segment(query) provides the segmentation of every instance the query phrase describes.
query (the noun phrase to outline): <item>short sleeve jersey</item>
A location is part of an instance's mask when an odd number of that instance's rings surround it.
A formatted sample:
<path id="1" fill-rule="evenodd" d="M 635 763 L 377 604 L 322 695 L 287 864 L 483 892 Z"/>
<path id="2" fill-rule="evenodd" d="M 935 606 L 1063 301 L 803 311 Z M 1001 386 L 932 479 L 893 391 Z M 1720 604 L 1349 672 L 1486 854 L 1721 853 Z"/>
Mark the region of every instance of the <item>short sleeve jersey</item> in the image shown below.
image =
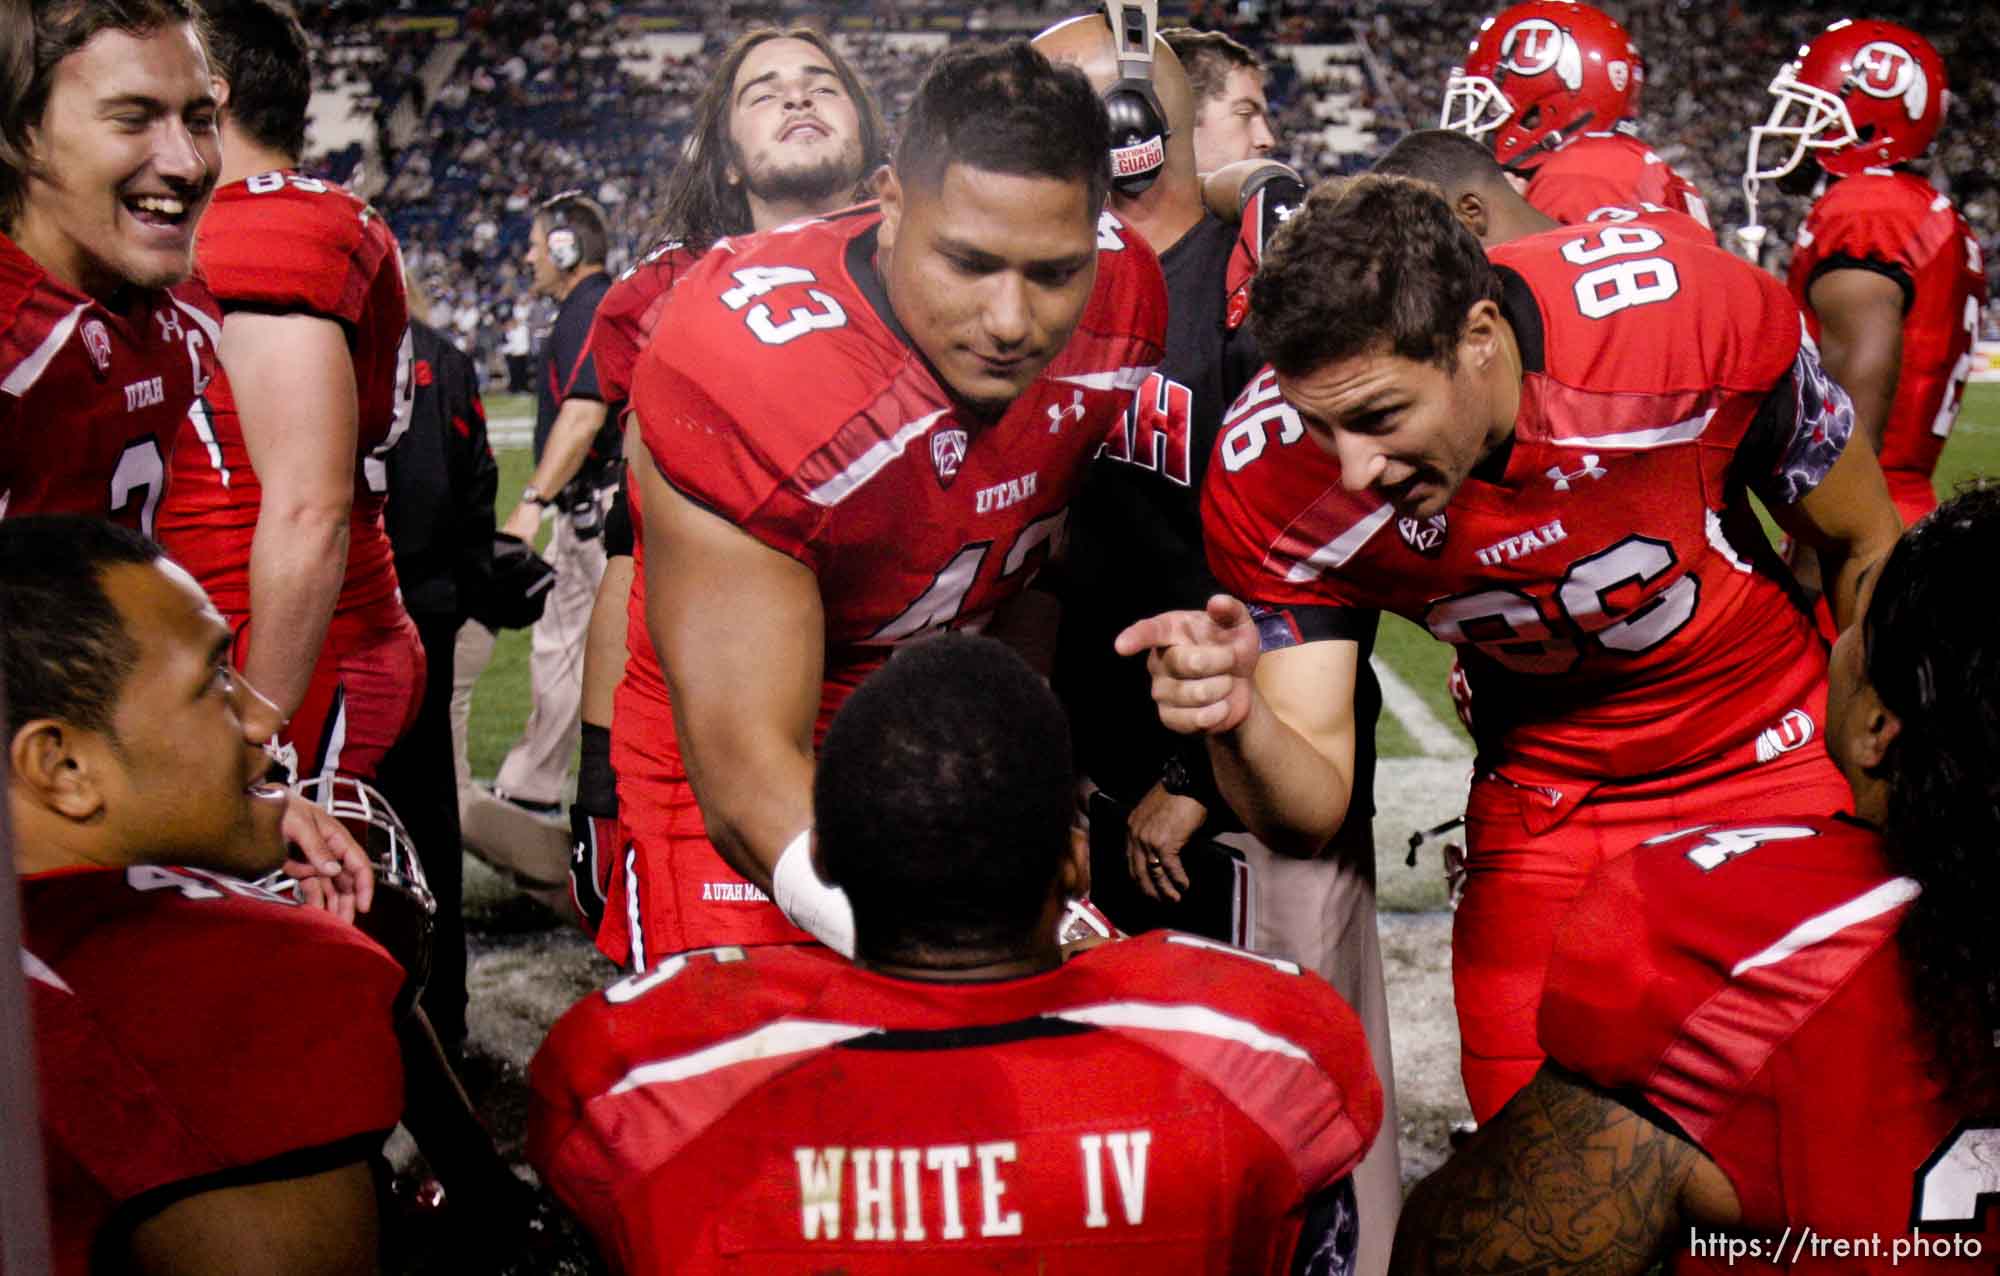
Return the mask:
<path id="1" fill-rule="evenodd" d="M 23 961 L 30 991 L 58 1273 L 90 1272 L 92 1248 L 178 1200 L 213 1188 L 313 1174 L 375 1153 L 402 1111 L 402 1074 L 391 1011 L 405 975 L 390 955 L 350 925 L 227 876 L 186 868 L 143 866 L 122 870 L 91 869 L 30 875 L 22 881 Z M 301 1079 L 310 1076 L 310 1100 L 301 1102 Z"/>
<path id="2" fill-rule="evenodd" d="M 1718 1164 L 1734 1185 L 1747 1231 L 1794 1236 L 1783 1263 L 1680 1259 L 1680 1266 L 1737 1271 L 1891 1270 L 1890 1243 L 1928 1239 L 1922 1270 L 1991 1272 L 2000 1235 L 2000 1129 L 1992 1114 L 1954 1109 L 1929 1071 L 1929 1033 L 1915 1017 L 1896 931 L 1919 887 L 1889 868 L 1877 832 L 1839 817 L 1772 818 L 1741 826 L 1706 825 L 1663 836 L 1604 866 L 1579 898 L 1558 933 L 1540 1014 L 1540 1040 L 1552 1059 L 1681 1132 Z M 1811 1235 L 1880 1247 L 1845 1256 L 1809 1244 Z M 1983 1249 L 1983 1261 L 1969 1261 L 1967 1240 Z"/>
<path id="3" fill-rule="evenodd" d="M 1457 648 L 1479 698 L 1477 733 L 1483 761 L 1524 782 L 1655 774 L 1710 757 L 1776 723 L 1824 674 L 1825 658 L 1743 496 L 1752 484 L 1770 501 L 1794 502 L 1825 476 L 1851 431 L 1852 409 L 1803 344 L 1801 317 L 1778 281 L 1718 249 L 1654 229 L 1645 220 L 1545 232 L 1492 251 L 1525 373 L 1513 439 L 1475 470 L 1439 515 L 1406 517 L 1377 494 L 1343 490 L 1338 462 L 1311 442 L 1268 371 L 1246 388 L 1226 421 L 1204 495 L 1204 525 L 1217 575 L 1234 595 L 1266 609 L 1266 647 L 1296 641 L 1316 611 L 1394 610 Z"/>
<path id="4" fill-rule="evenodd" d="M 598 384 L 605 401 L 621 414 L 631 398 L 633 378 L 641 355 L 652 336 L 673 286 L 698 259 L 677 240 L 659 245 L 615 281 L 599 303 L 588 341 Z M 655 706 L 665 706 L 668 695 L 663 674 L 646 627 L 643 535 L 639 502 L 627 500 L 627 511 L 632 525 L 635 572 L 628 602 L 627 664 L 617 692 L 621 702 L 629 696 L 642 698 Z"/>
<path id="5" fill-rule="evenodd" d="M 1707 208 L 1697 189 L 1646 144 L 1628 133 L 1584 134 L 1548 156 L 1533 171 L 1524 197 L 1532 206 L 1565 224 L 1597 220 L 1596 213 L 1606 207 L 1649 205 L 1690 216 L 1706 228 L 1709 224 Z"/>
<path id="6" fill-rule="evenodd" d="M 1972 350 L 1988 288 L 1981 250 L 1966 221 L 1946 197 L 1912 172 L 1869 170 L 1834 182 L 1816 202 L 1799 233 L 1790 265 L 1789 284 L 1817 337 L 1820 320 L 1808 302 L 1812 287 L 1827 271 L 1855 268 L 1876 271 L 1896 281 L 1903 290 L 1904 306 L 1900 368 L 1880 459 L 1884 471 L 1910 471 L 1928 480 L 1957 417 L 1972 366 Z"/>
<path id="7" fill-rule="evenodd" d="M 879 214 L 873 206 L 714 246 L 674 288 L 636 373 L 633 403 L 652 462 L 680 492 L 817 574 L 828 648 L 820 730 L 849 691 L 899 643 L 948 627 L 977 628 L 1028 583 L 1056 545 L 1088 462 L 1161 358 L 1166 320 L 1165 286 L 1154 253 L 1110 217 L 1101 224 L 1095 286 L 1068 344 L 998 420 L 982 422 L 959 407 L 897 324 L 873 263 Z"/>
<path id="8" fill-rule="evenodd" d="M 108 306 L 55 280 L 10 239 L 0 235 L 0 517 L 36 513 L 70 513 L 105 517 L 152 536 L 168 477 L 168 461 L 191 406 L 207 391 L 215 374 L 220 315 L 200 277 L 163 290 L 130 291 L 121 309 Z"/>
<path id="9" fill-rule="evenodd" d="M 1167 931 L 1099 947 L 1039 976 L 994 982 L 922 983 L 874 974 L 816 946 L 696 950 L 578 1003 L 555 1027 L 531 1066 L 530 1160 L 622 1271 L 636 1273 L 847 1271 L 863 1276 L 955 1270 L 1049 1275 L 1148 1270 L 1232 1274 L 1288 1272 L 1311 1200 L 1350 1174 L 1381 1125 L 1382 1096 L 1356 1016 L 1326 983 L 1295 966 Z"/>
<path id="10" fill-rule="evenodd" d="M 356 376 L 357 434 L 348 564 L 337 607 L 348 615 L 395 604 L 397 582 L 382 516 L 388 488 L 385 456 L 407 426 L 415 383 L 402 261 L 393 233 L 381 215 L 343 187 L 293 172 L 275 170 L 220 187 L 200 227 L 197 258 L 224 311 L 317 317 L 340 325 Z M 174 490 L 160 517 L 161 541 L 174 557 L 194 573 L 224 615 L 240 617 L 248 614 L 250 549 L 263 492 L 251 465 L 234 396 L 223 375 L 191 413 L 174 459 Z"/>

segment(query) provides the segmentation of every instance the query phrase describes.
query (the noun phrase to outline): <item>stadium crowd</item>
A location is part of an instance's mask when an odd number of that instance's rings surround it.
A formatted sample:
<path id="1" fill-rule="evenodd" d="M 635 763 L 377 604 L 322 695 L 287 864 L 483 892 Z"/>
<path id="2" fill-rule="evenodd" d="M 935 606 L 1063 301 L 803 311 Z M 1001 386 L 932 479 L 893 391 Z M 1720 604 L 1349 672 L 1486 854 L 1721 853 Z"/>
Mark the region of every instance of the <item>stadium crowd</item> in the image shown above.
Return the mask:
<path id="1" fill-rule="evenodd" d="M 749 14 L 694 6 L 657 10 L 706 33 L 699 54 L 663 57 L 642 73 L 620 55 L 632 32 L 609 3 L 560 5 L 523 0 L 473 9 L 456 38 L 421 29 L 380 30 L 354 5 L 307 13 L 309 26 L 324 37 L 328 71 L 368 80 L 363 100 L 383 123 L 406 96 L 424 109 L 408 147 L 377 147 L 389 169 L 387 189 L 376 195 L 433 295 L 457 313 L 456 338 L 498 382 L 506 331 L 520 321 L 545 332 L 554 310 L 533 300 L 518 266 L 532 194 L 579 187 L 600 200 L 613 218 L 614 271 L 648 246 L 648 213 L 676 156 L 703 73 Z M 1436 123 L 1446 80 L 1482 16 L 1472 10 L 1443 15 L 1427 4 L 1379 0 L 1364 5 L 1193 5 L 1186 18 L 1193 27 L 1225 31 L 1255 50 L 1271 71 L 1270 97 L 1281 159 L 1311 181 L 1364 169 L 1402 132 Z M 1670 0 L 1625 0 L 1604 7 L 1623 22 L 1646 56 L 1649 86 L 1636 119 L 1657 150 L 1705 194 L 1718 227 L 1742 224 L 1743 134 L 1769 111 L 1765 88 L 1776 68 L 1830 18 L 1824 6 L 1689 6 Z M 1960 205 L 1989 253 L 2000 248 L 2000 181 L 1985 158 L 2000 152 L 2000 80 L 1986 72 L 2000 57 L 2000 35 L 1973 8 L 1924 6 L 1903 16 L 1935 37 L 1954 86 L 1947 124 L 1925 174 Z M 843 45 L 872 85 L 893 128 L 931 54 L 881 38 L 880 29 L 925 30 L 933 16 L 950 16 L 953 39 L 1041 24 L 1046 5 L 982 7 L 983 21 L 964 21 L 964 7 L 893 4 L 839 29 Z M 1371 73 L 1360 85 L 1293 73 L 1287 46 L 1350 43 L 1366 42 Z M 1373 120 L 1367 146 L 1346 149 L 1323 140 L 1316 102 L 1337 92 Z M 1765 216 L 1773 231 L 1767 265 L 1783 273 L 1791 237 L 1810 200 L 1773 193 Z M 418 70 L 438 43 L 459 41 L 466 50 L 434 100 L 426 102 Z M 357 150 L 310 158 L 311 169 L 346 181 L 361 161 Z M 2000 307 L 1989 308 L 1988 332 L 2000 337 Z M 1888 3 L 1880 16 L 1897 21 L 1900 6 Z"/>
<path id="2" fill-rule="evenodd" d="M 0 989 L 8 1270 L 364 1274 L 416 1264 L 428 1221 L 448 1270 L 1359 1273 L 1678 1268 L 1990 1270 L 2000 1239 L 2000 664 L 1981 588 L 2000 543 L 2000 484 L 1935 485 L 1981 336 L 1995 219 L 1986 33 L 1782 13 L 1522 0 L 1456 39 L 1414 3 L 1337 13 L 1289 0 L 1201 3 L 1164 30 L 1148 5 L 1082 11 L 887 3 L 822 30 L 777 7 L 500 3 L 446 16 L 317 8 L 318 47 L 287 0 L 21 0 L 2 17 L 15 58 L 0 124 L 0 660 L 5 921 L 23 976 Z M 1450 692 L 1476 747 L 1452 877 L 1451 969 L 1468 1123 L 1447 1162 L 1406 1194 L 1375 895 L 1376 638 L 1385 610 L 1451 648 Z M 550 1028 L 531 1065 L 521 1177 L 468 1089 L 464 852 L 497 865 L 619 968 Z M 498 628 L 532 628 L 532 712 L 492 786 L 470 783 L 464 721 Z M 480 370 L 534 395 L 533 472 L 503 519 Z M 370 139 L 309 158 L 309 106 L 325 90 L 370 117 Z M 1787 249 L 1734 233 L 1761 214 Z"/>

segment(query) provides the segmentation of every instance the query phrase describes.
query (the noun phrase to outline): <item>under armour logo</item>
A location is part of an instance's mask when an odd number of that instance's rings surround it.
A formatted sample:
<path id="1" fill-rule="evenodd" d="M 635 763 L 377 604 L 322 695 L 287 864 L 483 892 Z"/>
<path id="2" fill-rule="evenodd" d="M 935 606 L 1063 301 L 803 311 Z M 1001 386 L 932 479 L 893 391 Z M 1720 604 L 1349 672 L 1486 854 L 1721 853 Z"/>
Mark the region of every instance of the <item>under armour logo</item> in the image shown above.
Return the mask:
<path id="1" fill-rule="evenodd" d="M 1585 478 L 1596 479 L 1602 478 L 1608 471 L 1598 464 L 1600 458 L 1594 454 L 1587 454 L 1582 457 L 1583 468 L 1571 473 L 1565 473 L 1560 466 L 1552 466 L 1546 472 L 1547 477 L 1554 481 L 1554 489 L 1559 492 L 1566 492 L 1570 490 L 1573 483 Z"/>
<path id="2" fill-rule="evenodd" d="M 177 341 L 183 338 L 184 331 L 177 313 L 169 308 L 155 312 L 155 320 L 159 324 L 162 341 Z"/>
<path id="3" fill-rule="evenodd" d="M 1078 422 L 1082 422 L 1087 414 L 1081 390 L 1076 390 L 1070 404 L 1061 408 L 1052 404 L 1045 409 L 1050 422 L 1049 434 L 1059 433 L 1066 419 L 1073 413 Z"/>

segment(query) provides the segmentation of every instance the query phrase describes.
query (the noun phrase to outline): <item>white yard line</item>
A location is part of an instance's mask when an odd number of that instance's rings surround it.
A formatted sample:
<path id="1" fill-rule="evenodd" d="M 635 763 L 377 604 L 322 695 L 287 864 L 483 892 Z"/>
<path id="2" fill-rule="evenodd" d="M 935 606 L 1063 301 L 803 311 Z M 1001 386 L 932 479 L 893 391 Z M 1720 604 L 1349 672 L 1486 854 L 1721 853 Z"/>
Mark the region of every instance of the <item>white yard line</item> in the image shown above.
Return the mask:
<path id="1" fill-rule="evenodd" d="M 1370 660 L 1381 687 L 1385 708 L 1396 717 L 1426 756 L 1449 759 L 1470 758 L 1471 749 L 1463 734 L 1441 722 L 1417 693 L 1377 656 Z"/>

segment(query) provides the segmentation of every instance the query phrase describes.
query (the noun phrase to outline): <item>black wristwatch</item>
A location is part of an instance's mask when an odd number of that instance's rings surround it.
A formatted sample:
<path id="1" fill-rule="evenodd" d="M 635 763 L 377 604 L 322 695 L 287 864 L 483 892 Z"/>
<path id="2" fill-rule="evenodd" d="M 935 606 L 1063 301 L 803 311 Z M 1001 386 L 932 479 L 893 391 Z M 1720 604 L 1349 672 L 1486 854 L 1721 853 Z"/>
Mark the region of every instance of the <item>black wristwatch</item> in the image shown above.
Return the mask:
<path id="1" fill-rule="evenodd" d="M 1201 782 L 1203 778 L 1193 776 L 1181 754 L 1170 754 L 1163 766 L 1159 782 L 1164 790 L 1170 794 L 1193 799 L 1209 806 L 1209 786 Z"/>

